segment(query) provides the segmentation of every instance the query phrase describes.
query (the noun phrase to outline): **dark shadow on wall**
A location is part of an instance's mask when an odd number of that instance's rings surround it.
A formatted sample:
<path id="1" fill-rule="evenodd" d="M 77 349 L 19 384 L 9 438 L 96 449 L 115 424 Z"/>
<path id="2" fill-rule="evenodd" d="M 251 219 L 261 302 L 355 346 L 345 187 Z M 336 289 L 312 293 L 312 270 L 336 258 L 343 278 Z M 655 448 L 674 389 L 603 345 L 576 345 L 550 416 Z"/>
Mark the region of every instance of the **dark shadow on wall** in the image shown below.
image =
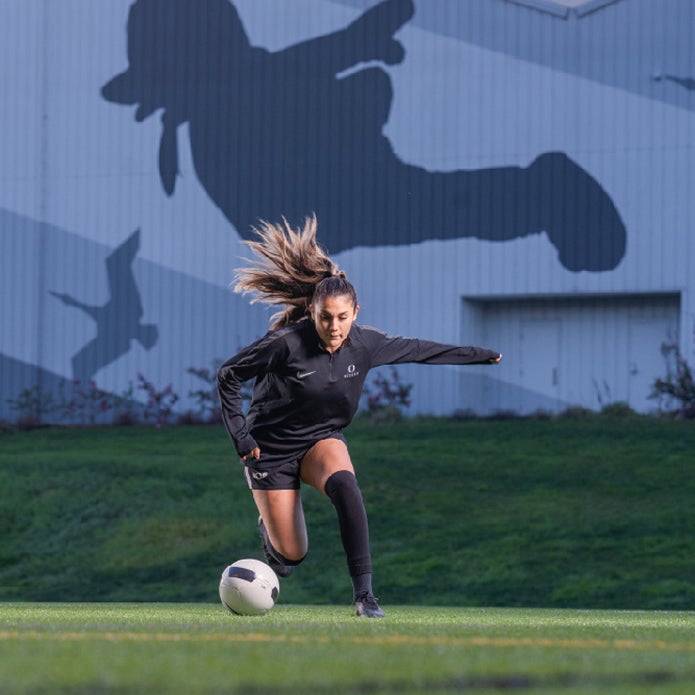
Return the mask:
<path id="1" fill-rule="evenodd" d="M 431 239 L 471 237 L 501 242 L 544 232 L 557 250 L 560 263 L 570 271 L 602 271 L 614 269 L 625 255 L 626 230 L 612 200 L 597 181 L 562 152 L 543 153 L 528 166 L 434 172 L 401 161 L 382 132 L 392 104 L 392 85 L 387 72 L 375 62 L 393 66 L 403 60 L 406 52 L 393 35 L 414 15 L 413 0 L 383 0 L 343 29 L 275 52 L 251 46 L 235 6 L 227 0 L 137 0 L 130 8 L 127 30 L 129 68 L 102 87 L 104 99 L 119 104 L 136 105 L 135 119 L 140 122 L 162 108 L 159 172 L 165 192 L 173 194 L 178 173 L 177 126 L 188 121 L 194 169 L 205 190 L 242 237 L 248 238 L 260 218 L 275 221 L 284 216 L 295 225 L 314 210 L 319 218 L 321 241 L 332 254 L 351 247 L 413 244 Z"/>
<path id="2" fill-rule="evenodd" d="M 212 359 L 226 355 L 267 331 L 270 311 L 221 286 L 143 258 L 138 248 L 138 232 L 128 235 L 114 248 L 48 223 L 0 208 L 0 236 L 8 253 L 0 256 L 0 284 L 6 295 L 0 305 L 0 323 L 3 327 L 3 346 L 0 352 L 0 419 L 15 419 L 19 412 L 6 401 L 21 399 L 23 390 L 35 390 L 37 398 L 47 392 L 58 402 L 70 399 L 73 389 L 91 390 L 90 380 L 98 381 L 98 387 L 126 399 L 140 372 L 157 387 L 171 383 L 181 398 L 179 407 L 196 407 L 188 389 L 200 389 L 199 378 L 189 373 L 187 369 L 209 367 Z M 95 340 L 105 340 L 104 351 L 91 362 L 77 357 Z M 103 329 L 90 311 L 101 312 L 107 326 Z M 115 357 L 114 345 L 128 350 Z M 96 363 L 104 365 L 89 379 Z"/>
<path id="3" fill-rule="evenodd" d="M 695 90 L 695 78 L 691 77 L 682 77 L 674 75 L 668 74 L 658 74 L 653 77 L 654 81 L 659 81 L 664 80 L 673 82 L 678 85 L 690 91 Z"/>
<path id="4" fill-rule="evenodd" d="M 139 292 L 133 274 L 132 265 L 140 245 L 140 230 L 136 230 L 130 237 L 107 257 L 105 262 L 109 292 L 109 300 L 103 305 L 98 306 L 87 304 L 66 294 L 50 291 L 51 294 L 68 306 L 78 308 L 92 318 L 96 324 L 96 336 L 77 352 L 72 358 L 73 377 L 83 383 L 88 383 L 102 367 L 106 366 L 130 350 L 132 340 L 136 340 L 147 349 L 151 349 L 158 341 L 158 329 L 154 324 L 142 324 L 143 308 Z"/>

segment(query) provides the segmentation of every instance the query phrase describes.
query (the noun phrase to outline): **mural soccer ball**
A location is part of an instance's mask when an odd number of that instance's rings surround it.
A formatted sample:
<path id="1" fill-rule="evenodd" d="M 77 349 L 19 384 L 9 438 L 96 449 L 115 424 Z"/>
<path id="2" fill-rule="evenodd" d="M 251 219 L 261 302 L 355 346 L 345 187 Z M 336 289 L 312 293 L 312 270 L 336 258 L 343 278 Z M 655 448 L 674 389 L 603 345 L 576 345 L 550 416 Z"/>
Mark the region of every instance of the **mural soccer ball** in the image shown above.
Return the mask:
<path id="1" fill-rule="evenodd" d="M 222 574 L 219 586 L 219 594 L 222 604 L 235 614 L 242 615 L 262 615 L 266 613 L 274 606 L 279 594 L 279 581 L 277 575 L 267 564 L 255 559 L 241 559 L 227 567 Z"/>

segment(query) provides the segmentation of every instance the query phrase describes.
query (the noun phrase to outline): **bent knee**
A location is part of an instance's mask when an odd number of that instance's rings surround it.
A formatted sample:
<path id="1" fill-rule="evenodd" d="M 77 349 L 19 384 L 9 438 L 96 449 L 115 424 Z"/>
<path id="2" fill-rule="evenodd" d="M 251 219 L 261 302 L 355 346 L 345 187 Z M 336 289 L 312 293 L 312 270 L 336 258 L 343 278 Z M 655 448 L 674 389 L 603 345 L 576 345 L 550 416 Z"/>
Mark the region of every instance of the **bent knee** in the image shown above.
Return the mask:
<path id="1" fill-rule="evenodd" d="M 300 556 L 296 558 L 286 558 L 286 562 L 285 564 L 292 566 L 296 566 L 302 563 L 306 556 L 306 552 Z"/>
<path id="2" fill-rule="evenodd" d="M 285 563 L 289 565 L 299 565 L 305 558 L 308 551 L 308 545 L 303 543 L 289 543 L 276 545 L 273 542 L 273 547 L 276 552 L 281 555 Z"/>
<path id="3" fill-rule="evenodd" d="M 347 500 L 354 501 L 362 498 L 361 491 L 357 479 L 352 471 L 344 470 L 340 470 L 330 475 L 325 484 L 325 490 L 326 494 L 334 504 L 342 500 Z"/>
<path id="4" fill-rule="evenodd" d="M 292 551 L 291 549 L 289 552 L 277 551 L 286 565 L 293 566 L 299 565 L 305 558 L 307 553 L 307 549 L 300 549 Z"/>

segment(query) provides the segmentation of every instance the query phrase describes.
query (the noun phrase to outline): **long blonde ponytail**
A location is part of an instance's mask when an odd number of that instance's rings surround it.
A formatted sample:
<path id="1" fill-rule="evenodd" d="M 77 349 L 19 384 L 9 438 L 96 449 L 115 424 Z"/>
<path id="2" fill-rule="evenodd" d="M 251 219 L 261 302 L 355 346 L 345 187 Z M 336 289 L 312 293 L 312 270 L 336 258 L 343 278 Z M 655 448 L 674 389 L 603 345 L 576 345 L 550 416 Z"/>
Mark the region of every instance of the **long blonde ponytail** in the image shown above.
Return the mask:
<path id="1" fill-rule="evenodd" d="M 273 224 L 262 220 L 257 228 L 252 228 L 259 240 L 244 242 L 252 251 L 256 258 L 250 266 L 236 270 L 234 290 L 241 293 L 251 293 L 258 295 L 250 301 L 284 306 L 283 310 L 273 315 L 271 319 L 273 328 L 293 323 L 305 317 L 316 287 L 324 279 L 334 277 L 343 279 L 348 285 L 346 276 L 317 243 L 317 218 L 313 215 L 306 218 L 303 229 L 293 230 L 284 218 L 281 224 Z"/>

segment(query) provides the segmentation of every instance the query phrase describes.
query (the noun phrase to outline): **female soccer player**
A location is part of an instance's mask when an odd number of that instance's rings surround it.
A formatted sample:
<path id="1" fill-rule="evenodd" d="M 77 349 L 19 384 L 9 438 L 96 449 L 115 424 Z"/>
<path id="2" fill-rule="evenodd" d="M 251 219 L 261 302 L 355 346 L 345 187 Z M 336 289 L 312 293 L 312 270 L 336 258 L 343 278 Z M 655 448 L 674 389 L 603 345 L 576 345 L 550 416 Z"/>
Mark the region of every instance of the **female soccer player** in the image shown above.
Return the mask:
<path id="1" fill-rule="evenodd" d="M 300 481 L 327 495 L 335 507 L 352 584 L 356 616 L 384 617 L 372 590 L 372 569 L 367 515 L 343 432 L 356 413 L 367 372 L 375 366 L 409 362 L 433 364 L 488 364 L 500 362 L 501 353 L 477 347 L 460 347 L 423 340 L 395 337 L 356 323 L 359 307 L 354 286 L 316 242 L 316 217 L 308 218 L 303 229 L 294 231 L 287 225 L 261 224 L 256 232 L 260 240 L 246 242 L 258 258 L 251 266 L 237 271 L 236 291 L 257 293 L 256 301 L 285 306 L 276 316 L 269 332 L 221 365 L 217 377 L 224 424 L 244 467 L 245 477 L 259 512 L 259 529 L 267 562 L 281 576 L 288 576 L 307 554 L 308 540 L 300 493 Z M 255 378 L 252 401 L 247 416 L 242 409 L 241 384 Z"/>

